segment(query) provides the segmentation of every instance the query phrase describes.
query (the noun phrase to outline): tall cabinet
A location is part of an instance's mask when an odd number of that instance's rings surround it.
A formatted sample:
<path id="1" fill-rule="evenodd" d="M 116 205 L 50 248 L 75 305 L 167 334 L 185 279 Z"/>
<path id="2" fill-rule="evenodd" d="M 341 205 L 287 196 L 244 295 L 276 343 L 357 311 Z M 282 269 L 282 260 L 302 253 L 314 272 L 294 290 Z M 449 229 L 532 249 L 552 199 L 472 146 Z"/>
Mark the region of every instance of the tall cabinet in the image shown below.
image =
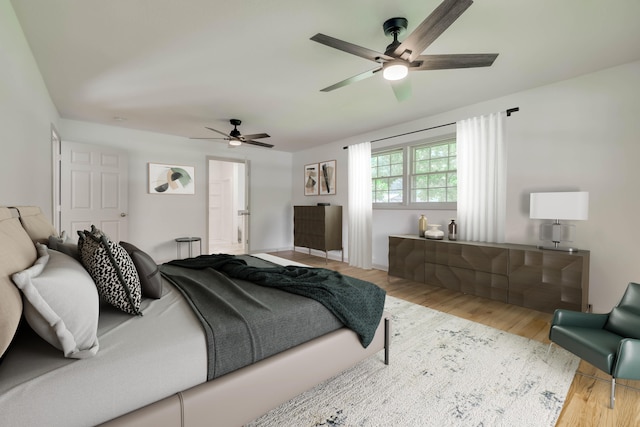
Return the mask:
<path id="1" fill-rule="evenodd" d="M 340 250 L 342 258 L 344 261 L 342 234 L 342 206 L 329 206 L 294 206 L 294 246 L 307 247 L 309 250 L 314 249 L 325 251 L 325 258 L 328 259 L 328 251 L 333 250 Z"/>

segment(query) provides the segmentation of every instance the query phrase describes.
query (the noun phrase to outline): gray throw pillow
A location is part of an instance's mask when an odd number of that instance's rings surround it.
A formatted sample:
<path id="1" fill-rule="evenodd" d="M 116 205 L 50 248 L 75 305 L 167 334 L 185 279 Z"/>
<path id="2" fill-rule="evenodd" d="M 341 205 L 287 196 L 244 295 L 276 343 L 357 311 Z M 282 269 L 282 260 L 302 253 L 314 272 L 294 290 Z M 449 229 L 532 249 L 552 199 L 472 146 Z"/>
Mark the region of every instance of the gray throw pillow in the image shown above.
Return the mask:
<path id="1" fill-rule="evenodd" d="M 146 297 L 158 299 L 162 297 L 162 279 L 160 271 L 157 264 L 149 255 L 132 244 L 127 242 L 121 241 L 120 244 L 126 251 L 132 259 L 138 273 L 140 280 L 142 292 L 142 295 Z"/>
<path id="2" fill-rule="evenodd" d="M 82 263 L 93 279 L 100 295 L 105 301 L 125 312 L 136 315 L 140 315 L 141 289 L 139 277 L 132 259 L 122 247 L 108 238 L 104 233 L 92 225 L 91 231 L 78 231 L 79 238 L 78 245 Z"/>
<path id="3" fill-rule="evenodd" d="M 62 231 L 61 236 L 53 235 L 49 236 L 48 242 L 47 246 L 51 249 L 64 253 L 80 261 L 80 256 L 77 243 L 73 242 L 67 235 L 66 231 Z"/>
<path id="4" fill-rule="evenodd" d="M 97 353 L 99 347 L 97 335 L 99 312 L 99 299 L 95 284 L 83 266 L 76 260 L 62 253 L 52 250 L 47 250 L 46 246 L 36 243 L 39 257 L 33 265 L 27 269 L 12 275 L 12 279 L 24 295 L 24 317 L 34 331 L 53 346 L 63 351 L 65 357 L 78 359 L 92 357 Z"/>

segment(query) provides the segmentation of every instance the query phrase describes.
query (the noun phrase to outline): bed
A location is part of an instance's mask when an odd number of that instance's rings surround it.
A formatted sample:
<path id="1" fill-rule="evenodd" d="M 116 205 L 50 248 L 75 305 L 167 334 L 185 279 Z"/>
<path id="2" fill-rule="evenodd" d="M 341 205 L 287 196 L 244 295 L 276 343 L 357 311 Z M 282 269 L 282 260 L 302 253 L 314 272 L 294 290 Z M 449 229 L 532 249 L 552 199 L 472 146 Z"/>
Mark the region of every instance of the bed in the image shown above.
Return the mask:
<path id="1" fill-rule="evenodd" d="M 265 315 L 256 319 L 259 324 L 273 317 L 268 313 L 279 311 L 276 327 L 266 325 L 266 335 L 238 340 L 238 331 L 229 327 L 229 336 L 223 339 L 219 329 L 212 332 L 221 348 L 216 351 L 216 361 L 226 356 L 229 361 L 212 369 L 211 344 L 199 312 L 173 275 L 163 275 L 160 293 L 153 298 L 139 296 L 139 315 L 127 313 L 100 298 L 96 308 L 84 303 L 84 298 L 93 301 L 92 290 L 70 291 L 74 307 L 87 306 L 99 312 L 95 327 L 89 322 L 78 322 L 77 342 L 85 342 L 82 346 L 64 345 L 64 334 L 57 332 L 60 342 L 57 349 L 23 319 L 33 310 L 29 286 L 18 289 L 12 278 L 17 273 L 32 269 L 47 252 L 46 272 L 56 279 L 56 268 L 64 267 L 63 286 L 67 286 L 74 274 L 86 278 L 82 271 L 67 273 L 69 264 L 78 263 L 61 245 L 55 250 L 42 246 L 55 232 L 37 207 L 25 207 L 18 209 L 0 208 L 0 351 L 0 410 L 3 425 L 85 426 L 102 424 L 108 426 L 237 426 L 248 422 L 324 380 L 336 375 L 371 355 L 388 364 L 389 354 L 389 318 L 385 312 L 368 328 L 371 332 L 364 347 L 362 335 L 344 326 L 344 320 L 315 300 L 279 289 L 266 288 L 243 279 L 232 279 L 232 293 L 246 295 L 264 308 Z M 275 264 L 296 264 L 267 254 L 239 257 L 251 267 L 268 268 Z M 187 277 L 201 274 L 200 270 L 181 270 L 182 266 L 164 265 L 160 268 Z M 236 317 L 249 317 L 258 310 L 252 308 Z M 243 345 L 251 355 L 242 357 Z M 275 344 L 287 336 L 284 346 Z M 215 312 L 225 311 L 216 306 Z"/>

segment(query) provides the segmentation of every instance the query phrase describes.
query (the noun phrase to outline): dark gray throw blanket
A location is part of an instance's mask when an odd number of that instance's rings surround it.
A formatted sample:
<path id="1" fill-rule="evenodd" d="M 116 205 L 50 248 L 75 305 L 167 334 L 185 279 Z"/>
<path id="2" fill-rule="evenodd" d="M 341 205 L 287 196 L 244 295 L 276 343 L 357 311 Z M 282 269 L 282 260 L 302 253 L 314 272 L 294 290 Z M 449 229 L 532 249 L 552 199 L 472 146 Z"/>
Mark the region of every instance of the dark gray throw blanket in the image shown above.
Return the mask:
<path id="1" fill-rule="evenodd" d="M 277 266 L 266 268 L 249 266 L 243 259 L 227 254 L 217 254 L 171 261 L 166 264 L 194 269 L 212 268 L 230 277 L 249 281 L 262 286 L 277 288 L 281 290 L 311 298 L 321 303 L 328 309 L 347 327 L 357 333 L 362 344 L 365 348 L 371 343 L 382 315 L 386 292 L 374 284 L 338 273 L 328 269 L 292 266 Z"/>

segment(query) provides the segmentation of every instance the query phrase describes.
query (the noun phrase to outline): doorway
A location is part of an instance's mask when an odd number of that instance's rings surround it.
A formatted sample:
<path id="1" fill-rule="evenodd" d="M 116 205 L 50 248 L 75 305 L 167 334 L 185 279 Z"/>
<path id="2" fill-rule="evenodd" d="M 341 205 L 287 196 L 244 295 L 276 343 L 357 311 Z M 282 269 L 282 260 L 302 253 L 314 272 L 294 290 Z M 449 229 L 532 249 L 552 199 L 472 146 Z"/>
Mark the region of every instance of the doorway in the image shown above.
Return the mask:
<path id="1" fill-rule="evenodd" d="M 208 162 L 208 253 L 244 254 L 249 252 L 249 162 L 244 160 L 209 157 Z"/>

